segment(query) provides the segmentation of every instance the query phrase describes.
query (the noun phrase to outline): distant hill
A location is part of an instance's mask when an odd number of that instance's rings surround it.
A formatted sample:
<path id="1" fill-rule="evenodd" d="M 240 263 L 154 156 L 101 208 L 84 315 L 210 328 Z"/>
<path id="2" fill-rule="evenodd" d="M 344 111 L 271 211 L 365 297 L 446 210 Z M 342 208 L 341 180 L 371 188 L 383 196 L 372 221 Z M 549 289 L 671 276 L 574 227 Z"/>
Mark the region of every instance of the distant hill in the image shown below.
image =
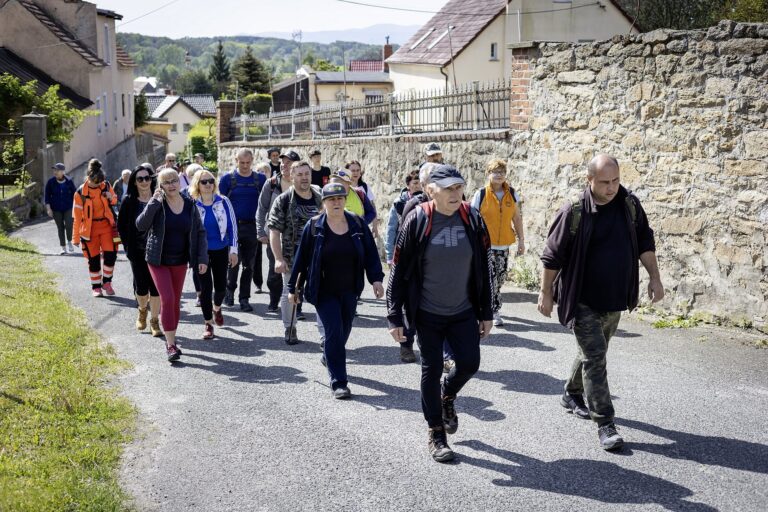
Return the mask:
<path id="1" fill-rule="evenodd" d="M 250 45 L 255 56 L 267 64 L 277 81 L 294 72 L 298 64 L 298 46 L 293 40 L 270 37 L 245 36 L 207 37 L 172 39 L 166 37 L 148 36 L 140 34 L 118 32 L 117 42 L 128 52 L 138 65 L 135 71 L 136 76 L 156 76 L 165 83 L 173 82 L 174 77 L 188 69 L 209 70 L 219 38 L 223 41 L 225 54 L 229 57 L 231 63 L 245 51 L 246 46 Z M 380 44 L 370 44 L 348 41 L 336 41 L 330 44 L 311 42 L 304 42 L 301 46 L 302 58 L 309 56 L 319 59 L 324 59 L 336 65 L 343 64 L 342 54 L 348 61 L 352 59 L 381 59 L 383 36 Z"/>
<path id="2" fill-rule="evenodd" d="M 303 41 L 309 42 L 326 43 L 331 43 L 338 40 L 353 40 L 361 43 L 374 44 L 384 44 L 386 36 L 390 36 L 390 42 L 402 45 L 421 27 L 419 25 L 407 26 L 388 24 L 379 24 L 363 28 L 354 28 L 346 30 L 338 30 L 303 32 L 302 37 Z M 291 34 L 283 32 L 267 32 L 255 34 L 258 36 L 287 39 L 291 39 Z"/>

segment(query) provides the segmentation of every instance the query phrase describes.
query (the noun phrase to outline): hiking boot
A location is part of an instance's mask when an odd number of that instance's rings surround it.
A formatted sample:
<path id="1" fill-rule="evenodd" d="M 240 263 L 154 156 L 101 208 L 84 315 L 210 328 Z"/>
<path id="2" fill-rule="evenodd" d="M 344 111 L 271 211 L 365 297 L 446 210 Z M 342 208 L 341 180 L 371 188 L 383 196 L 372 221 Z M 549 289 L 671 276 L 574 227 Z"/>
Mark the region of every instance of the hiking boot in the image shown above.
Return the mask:
<path id="1" fill-rule="evenodd" d="M 181 352 L 176 345 L 172 345 L 167 347 L 166 352 L 167 350 L 167 360 L 170 362 L 178 361 L 180 359 L 181 353 Z"/>
<path id="2" fill-rule="evenodd" d="M 440 462 L 447 462 L 453 460 L 455 455 L 447 443 L 447 437 L 445 429 L 441 427 L 429 428 L 429 443 L 428 445 L 430 454 L 435 461 Z"/>
<path id="3" fill-rule="evenodd" d="M 297 333 L 295 325 L 294 327 L 285 329 L 285 343 L 289 345 L 294 345 L 299 343 L 299 338 L 298 340 Z"/>
<path id="4" fill-rule="evenodd" d="M 97 288 L 92 288 L 92 296 L 96 298 L 97 297 L 103 297 L 102 288 L 100 287 L 95 287 Z"/>
<path id="5" fill-rule="evenodd" d="M 590 419 L 590 415 L 582 395 L 570 394 L 566 392 L 560 399 L 560 404 L 576 417 L 583 419 Z"/>
<path id="6" fill-rule="evenodd" d="M 225 295 L 223 302 L 223 304 L 229 307 L 235 306 L 234 305 L 234 291 L 232 290 L 226 290 Z"/>
<path id="7" fill-rule="evenodd" d="M 446 359 L 444 360 L 443 369 L 443 373 L 450 373 L 451 369 L 455 366 L 455 361 L 451 359 Z"/>
<path id="8" fill-rule="evenodd" d="M 136 322 L 136 326 L 137 330 L 142 331 L 147 328 L 147 322 L 148 308 L 144 308 L 138 307 L 138 314 Z"/>
<path id="9" fill-rule="evenodd" d="M 262 288 L 261 286 L 257 286 L 255 292 L 257 294 L 262 294 L 263 292 Z"/>
<path id="10" fill-rule="evenodd" d="M 111 282 L 104 282 L 102 286 L 102 288 L 104 292 L 107 296 L 114 296 L 115 292 L 112 286 Z"/>
<path id="11" fill-rule="evenodd" d="M 160 327 L 160 325 L 159 318 L 150 318 L 150 327 L 152 336 L 157 337 L 162 337 L 163 333 Z"/>
<path id="12" fill-rule="evenodd" d="M 504 325 L 504 322 L 500 314 L 500 312 L 495 312 L 493 315 L 493 326 L 500 326 Z"/>
<path id="13" fill-rule="evenodd" d="M 202 339 L 207 340 L 213 339 L 214 335 L 214 326 L 208 323 L 205 323 L 204 330 L 202 337 Z"/>
<path id="14" fill-rule="evenodd" d="M 246 312 L 251 312 L 253 311 L 253 307 L 249 304 L 249 300 L 246 298 L 244 298 L 239 300 L 240 308 L 241 311 Z"/>
<path id="15" fill-rule="evenodd" d="M 213 315 L 214 313 L 214 321 L 217 326 L 223 326 L 224 324 L 224 318 L 221 310 L 214 310 Z"/>
<path id="16" fill-rule="evenodd" d="M 619 435 L 613 422 L 610 422 L 598 427 L 598 434 L 601 447 L 607 451 L 617 450 L 622 448 L 624 442 L 622 437 Z"/>
<path id="17" fill-rule="evenodd" d="M 401 345 L 400 348 L 400 358 L 402 362 L 407 363 L 414 363 L 417 359 L 415 354 L 413 348 L 409 346 Z"/>
<path id="18" fill-rule="evenodd" d="M 455 395 L 451 396 L 445 395 L 443 390 L 442 397 L 442 414 L 445 430 L 447 434 L 455 434 L 458 429 L 458 418 L 455 409 L 454 403 L 456 399 Z"/>
<path id="19" fill-rule="evenodd" d="M 351 397 L 351 392 L 348 387 L 344 386 L 345 387 L 340 387 L 333 390 L 332 394 L 335 399 L 350 399 Z"/>

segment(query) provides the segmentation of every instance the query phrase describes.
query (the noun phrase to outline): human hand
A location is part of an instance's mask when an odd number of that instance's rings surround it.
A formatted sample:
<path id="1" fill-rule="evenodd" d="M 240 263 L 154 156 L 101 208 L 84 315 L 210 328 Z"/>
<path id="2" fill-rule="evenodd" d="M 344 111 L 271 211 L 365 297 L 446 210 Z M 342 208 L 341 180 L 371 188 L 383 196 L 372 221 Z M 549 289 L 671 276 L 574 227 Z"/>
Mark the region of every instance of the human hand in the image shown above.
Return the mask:
<path id="1" fill-rule="evenodd" d="M 285 260 L 276 260 L 275 263 L 275 273 L 286 273 L 288 269 Z"/>
<path id="2" fill-rule="evenodd" d="M 158 187 L 153 195 L 153 198 L 157 201 L 162 202 L 164 198 L 164 194 L 161 188 L 159 187 Z"/>
<path id="3" fill-rule="evenodd" d="M 301 302 L 298 294 L 290 293 L 288 295 L 288 303 L 292 305 L 297 305 Z"/>
<path id="4" fill-rule="evenodd" d="M 264 244 L 270 243 L 267 236 L 261 236 L 256 239 L 261 243 Z"/>
<path id="5" fill-rule="evenodd" d="M 383 297 L 384 295 L 384 290 L 383 286 L 381 282 L 374 282 L 372 286 L 373 286 L 373 290 L 376 298 L 379 299 Z"/>
<path id="6" fill-rule="evenodd" d="M 484 320 L 479 322 L 479 327 L 480 339 L 484 339 L 489 335 L 493 325 L 492 321 L 488 320 Z"/>
<path id="7" fill-rule="evenodd" d="M 389 329 L 389 332 L 395 342 L 400 343 L 401 343 L 407 340 L 407 339 L 403 334 L 403 328 L 401 327 L 395 327 L 397 328 L 393 328 Z"/>
<path id="8" fill-rule="evenodd" d="M 110 191 L 106 191 L 105 190 L 104 195 L 108 200 L 111 200 L 113 196 L 113 195 Z"/>
<path id="9" fill-rule="evenodd" d="M 648 295 L 652 302 L 653 303 L 659 302 L 663 299 L 665 292 L 662 284 L 660 279 L 651 279 L 648 285 Z"/>
<path id="10" fill-rule="evenodd" d="M 518 241 L 517 254 L 518 255 L 523 255 L 525 252 L 525 245 L 524 241 L 520 240 Z"/>
<path id="11" fill-rule="evenodd" d="M 233 253 L 230 253 L 229 258 L 229 263 L 230 267 L 234 268 L 238 263 L 238 255 Z"/>
<path id="12" fill-rule="evenodd" d="M 541 290 L 538 299 L 538 304 L 537 309 L 543 316 L 547 317 L 551 317 L 552 312 L 554 303 L 552 294 L 542 291 Z"/>
<path id="13" fill-rule="evenodd" d="M 205 264 L 199 264 L 198 267 L 199 274 L 205 274 L 207 270 L 208 266 Z"/>
<path id="14" fill-rule="evenodd" d="M 48 216 L 52 218 L 53 217 L 53 213 L 51 208 L 50 206 L 46 206 L 46 212 Z"/>

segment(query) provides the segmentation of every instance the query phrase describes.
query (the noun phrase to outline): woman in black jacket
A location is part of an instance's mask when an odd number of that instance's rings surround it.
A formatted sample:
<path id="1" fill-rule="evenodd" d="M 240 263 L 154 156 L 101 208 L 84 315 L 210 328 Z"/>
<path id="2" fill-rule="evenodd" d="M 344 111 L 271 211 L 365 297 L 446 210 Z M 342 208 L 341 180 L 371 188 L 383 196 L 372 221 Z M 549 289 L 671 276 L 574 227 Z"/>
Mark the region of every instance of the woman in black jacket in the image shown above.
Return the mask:
<path id="1" fill-rule="evenodd" d="M 206 232 L 203 226 L 193 200 L 180 194 L 180 182 L 178 173 L 172 169 L 164 169 L 158 175 L 158 188 L 136 220 L 136 226 L 139 231 L 147 231 L 147 237 L 145 257 L 149 270 L 160 296 L 161 304 L 160 318 L 165 332 L 168 360 L 172 362 L 179 359 L 181 352 L 176 344 L 176 332 L 180 315 L 180 302 L 187 266 L 203 275 L 207 271 L 208 259 Z"/>
<path id="2" fill-rule="evenodd" d="M 429 449 L 434 460 L 441 462 L 452 460 L 454 455 L 447 442 L 447 434 L 456 433 L 458 420 L 454 407 L 456 395 L 478 370 L 480 361 L 479 341 L 490 333 L 493 317 L 491 295 L 493 277 L 489 264 L 490 240 L 484 224 L 478 213 L 462 200 L 465 181 L 455 168 L 441 164 L 430 174 L 427 187 L 432 200 L 418 206 L 405 220 L 397 238 L 387 294 L 390 333 L 397 342 L 405 342 L 403 311 L 409 325 L 415 325 L 422 359 L 421 393 L 423 413 L 429 428 Z M 444 340 L 449 344 L 454 354 L 455 364 L 442 382 Z"/>
<path id="3" fill-rule="evenodd" d="M 136 219 L 146 206 L 155 191 L 156 186 L 154 174 L 151 164 L 145 163 L 138 166 L 131 172 L 127 187 L 127 192 L 121 203 L 117 223 L 119 233 L 132 270 L 134 291 L 138 304 L 138 315 L 135 326 L 138 330 L 143 331 L 147 326 L 147 311 L 151 310 L 150 328 L 153 336 L 163 336 L 159 324 L 160 298 L 151 276 L 145 259 L 146 241 L 147 232 L 138 230 L 136 226 Z"/>

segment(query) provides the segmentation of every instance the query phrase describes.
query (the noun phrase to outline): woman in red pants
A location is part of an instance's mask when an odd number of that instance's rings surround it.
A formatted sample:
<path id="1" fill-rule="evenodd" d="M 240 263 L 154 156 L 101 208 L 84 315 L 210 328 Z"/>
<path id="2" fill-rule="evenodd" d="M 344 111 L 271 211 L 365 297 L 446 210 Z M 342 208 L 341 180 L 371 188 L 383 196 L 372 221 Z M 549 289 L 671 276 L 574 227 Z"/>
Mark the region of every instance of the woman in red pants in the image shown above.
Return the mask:
<path id="1" fill-rule="evenodd" d="M 88 162 L 87 181 L 78 188 L 74 196 L 73 207 L 73 245 L 78 246 L 82 244 L 82 251 L 88 262 L 93 297 L 102 297 L 104 293 L 110 296 L 115 295 L 111 282 L 118 249 L 119 237 L 116 233 L 116 224 L 113 209 L 117 202 L 116 196 L 110 184 L 106 182 L 101 162 L 95 158 Z"/>
<path id="2" fill-rule="evenodd" d="M 192 199 L 180 194 L 180 182 L 178 173 L 172 169 L 163 169 L 158 176 L 158 188 L 136 220 L 138 230 L 147 232 L 147 238 L 145 255 L 151 276 L 160 295 L 161 305 L 160 318 L 165 335 L 168 360 L 172 362 L 180 359 L 181 351 L 176 344 L 176 334 L 180 313 L 180 302 L 186 270 L 190 266 L 202 275 L 206 272 L 209 261 L 207 247 L 206 232 Z"/>

